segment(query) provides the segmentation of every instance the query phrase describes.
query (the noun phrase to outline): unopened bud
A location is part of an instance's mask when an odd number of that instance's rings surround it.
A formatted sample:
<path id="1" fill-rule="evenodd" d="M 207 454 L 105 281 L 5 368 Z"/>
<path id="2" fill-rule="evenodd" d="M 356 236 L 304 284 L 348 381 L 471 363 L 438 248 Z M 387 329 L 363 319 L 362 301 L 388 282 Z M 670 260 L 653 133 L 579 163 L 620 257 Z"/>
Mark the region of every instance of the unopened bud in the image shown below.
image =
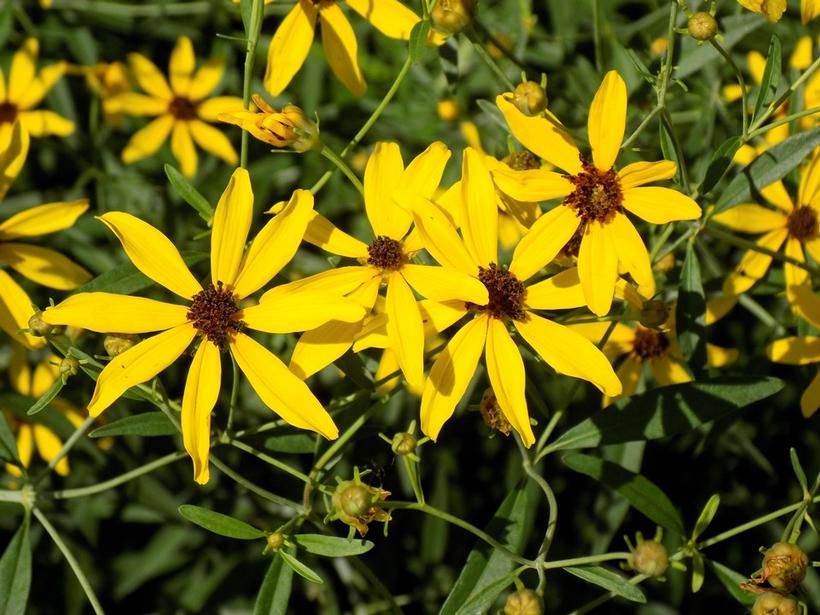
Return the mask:
<path id="1" fill-rule="evenodd" d="M 438 116 L 445 121 L 452 121 L 457 119 L 460 115 L 460 107 L 457 101 L 450 99 L 446 99 L 438 102 L 436 107 Z"/>
<path id="2" fill-rule="evenodd" d="M 111 357 L 117 356 L 128 350 L 138 343 L 140 340 L 139 336 L 132 334 L 112 333 L 105 336 L 103 344 L 107 354 Z"/>
<path id="3" fill-rule="evenodd" d="M 799 611 L 799 603 L 791 596 L 786 596 L 773 592 L 766 592 L 759 595 L 756 600 L 752 609 L 752 615 L 798 615 Z"/>
<path id="4" fill-rule="evenodd" d="M 64 383 L 71 377 L 77 375 L 80 369 L 80 363 L 78 359 L 69 354 L 62 359 L 59 365 L 59 370 L 60 376 Z"/>
<path id="5" fill-rule="evenodd" d="M 245 110 L 228 112 L 219 114 L 218 120 L 235 125 L 249 132 L 252 136 L 277 148 L 288 148 L 298 152 L 303 152 L 320 147 L 321 143 L 318 126 L 307 117 L 302 109 L 294 105 L 286 105 L 280 112 L 273 108 L 259 95 L 255 94 L 252 100 L 260 111 L 254 112 Z"/>
<path id="6" fill-rule="evenodd" d="M 644 327 L 657 329 L 665 324 L 669 317 L 669 308 L 665 302 L 657 300 L 649 300 L 642 304 L 640 315 L 640 322 Z"/>
<path id="7" fill-rule="evenodd" d="M 277 551 L 283 546 L 285 542 L 285 538 L 282 533 L 277 531 L 267 535 L 267 546 L 269 550 L 273 551 Z"/>
<path id="8" fill-rule="evenodd" d="M 344 514 L 355 517 L 359 517 L 365 514 L 372 505 L 372 495 L 368 488 L 364 485 L 350 484 L 339 493 L 339 506 Z"/>
<path id="9" fill-rule="evenodd" d="M 372 487 L 360 482 L 357 475 L 356 480 L 343 481 L 337 486 L 331 498 L 332 510 L 329 518 L 338 519 L 357 529 L 360 535 L 364 536 L 368 530 L 368 524 L 374 521 L 389 522 L 390 514 L 379 506 L 391 493 L 378 488 Z"/>
<path id="10" fill-rule="evenodd" d="M 532 116 L 539 114 L 546 109 L 548 102 L 547 94 L 543 87 L 534 81 L 527 81 L 518 85 L 513 92 L 513 102 L 518 109 L 525 115 Z"/>
<path id="11" fill-rule="evenodd" d="M 42 319 L 42 311 L 37 310 L 30 318 L 28 322 L 28 328 L 31 334 L 31 335 L 39 337 L 58 333 L 63 328 L 48 324 Z"/>
<path id="12" fill-rule="evenodd" d="M 701 11 L 693 14 L 688 21 L 687 28 L 690 35 L 695 39 L 702 42 L 710 40 L 717 34 L 718 26 L 717 22 L 714 16 L 707 12 Z"/>
<path id="13" fill-rule="evenodd" d="M 802 582 L 809 564 L 809 558 L 799 547 L 793 544 L 780 542 L 774 545 L 764 553 L 762 581 L 766 581 L 773 588 L 787 593 L 792 591 Z"/>
<path id="14" fill-rule="evenodd" d="M 409 455 L 415 452 L 417 445 L 417 438 L 412 434 L 408 432 L 402 432 L 395 434 L 392 440 L 391 448 L 396 455 L 403 456 Z"/>
<path id="15" fill-rule="evenodd" d="M 503 615 L 543 615 L 543 600 L 536 592 L 530 589 L 524 589 L 515 592 L 509 595 L 505 604 Z"/>
<path id="16" fill-rule="evenodd" d="M 630 567 L 638 573 L 654 577 L 659 577 L 663 575 L 667 569 L 669 562 L 667 550 L 664 545 L 654 540 L 646 540 L 639 543 L 631 555 L 629 561 Z"/>
<path id="17" fill-rule="evenodd" d="M 475 7 L 475 0 L 438 0 L 430 13 L 435 28 L 441 32 L 448 34 L 455 34 L 461 32 L 470 25 L 474 15 Z"/>

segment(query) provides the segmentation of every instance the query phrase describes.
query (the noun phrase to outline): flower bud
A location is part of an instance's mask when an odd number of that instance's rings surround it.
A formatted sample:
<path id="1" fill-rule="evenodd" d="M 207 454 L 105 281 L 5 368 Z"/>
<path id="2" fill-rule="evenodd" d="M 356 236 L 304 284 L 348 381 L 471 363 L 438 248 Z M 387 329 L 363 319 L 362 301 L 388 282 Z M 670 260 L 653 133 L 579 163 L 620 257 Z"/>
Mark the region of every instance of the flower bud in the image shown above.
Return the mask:
<path id="1" fill-rule="evenodd" d="M 31 335 L 39 337 L 59 333 L 63 328 L 52 325 L 45 322 L 42 317 L 42 311 L 37 310 L 30 318 L 28 322 L 28 327 Z"/>
<path id="2" fill-rule="evenodd" d="M 498 404 L 497 399 L 492 389 L 489 388 L 483 393 L 479 408 L 482 417 L 485 423 L 490 429 L 500 432 L 506 436 L 510 434 L 512 427 Z"/>
<path id="3" fill-rule="evenodd" d="M 395 434 L 392 440 L 391 448 L 396 455 L 403 456 L 409 455 L 415 452 L 417 445 L 417 438 L 412 433 L 406 432 L 402 432 Z"/>
<path id="4" fill-rule="evenodd" d="M 78 359 L 69 354 L 62 359 L 59 365 L 59 370 L 60 376 L 64 383 L 71 377 L 77 375 L 80 369 L 80 364 Z"/>
<path id="5" fill-rule="evenodd" d="M 752 615 L 798 615 L 799 611 L 799 603 L 791 596 L 785 596 L 781 594 L 773 592 L 766 592 L 759 595 L 756 600 L 752 609 Z"/>
<path id="6" fill-rule="evenodd" d="M 657 300 L 650 300 L 643 303 L 640 313 L 640 322 L 644 327 L 656 329 L 664 325 L 667 321 L 669 317 L 669 310 L 668 306 L 665 302 Z"/>
<path id="7" fill-rule="evenodd" d="M 791 592 L 800 584 L 805 576 L 809 561 L 807 556 L 797 545 L 781 542 L 774 545 L 765 552 L 761 582 L 766 581 L 773 588 L 785 592 Z"/>
<path id="8" fill-rule="evenodd" d="M 537 115 L 546 109 L 548 102 L 548 98 L 545 90 L 541 85 L 533 81 L 527 81 L 518 85 L 513 92 L 513 104 L 524 114 L 530 116 Z"/>
<path id="9" fill-rule="evenodd" d="M 701 11 L 693 14 L 688 20 L 687 29 L 690 35 L 695 39 L 702 42 L 710 40 L 717 34 L 718 26 L 717 22 L 714 16 L 707 12 Z"/>
<path id="10" fill-rule="evenodd" d="M 368 525 L 372 520 L 386 522 L 390 520 L 390 513 L 380 508 L 378 504 L 384 501 L 391 493 L 362 483 L 357 480 L 342 481 L 337 487 L 332 496 L 331 502 L 333 510 L 330 518 L 337 519 L 357 529 L 360 535 L 364 536 L 368 530 Z"/>
<path id="11" fill-rule="evenodd" d="M 524 589 L 515 592 L 509 595 L 505 604 L 503 615 L 543 615 L 543 600 L 536 592 L 530 589 Z"/>
<path id="12" fill-rule="evenodd" d="M 641 574 L 654 577 L 659 577 L 663 575 L 667 569 L 669 563 L 667 550 L 664 545 L 654 540 L 646 540 L 639 543 L 631 555 L 629 560 L 629 564 L 632 569 Z"/>
<path id="13" fill-rule="evenodd" d="M 106 335 L 103 341 L 103 345 L 107 354 L 112 357 L 117 356 L 128 350 L 140 341 L 139 336 L 133 334 L 111 333 Z"/>
<path id="14" fill-rule="evenodd" d="M 273 551 L 277 551 L 283 546 L 285 542 L 285 538 L 282 533 L 277 531 L 267 535 L 267 550 Z"/>
<path id="15" fill-rule="evenodd" d="M 475 10 L 475 0 L 438 0 L 430 13 L 435 29 L 446 34 L 455 34 L 461 32 L 471 23 Z"/>
<path id="16" fill-rule="evenodd" d="M 448 121 L 455 121 L 460 115 L 460 107 L 457 101 L 450 99 L 446 99 L 438 102 L 436 107 L 438 116 L 443 120 Z"/>
<path id="17" fill-rule="evenodd" d="M 218 115 L 218 120 L 235 125 L 249 132 L 252 136 L 277 148 L 289 148 L 298 152 L 303 152 L 320 147 L 321 143 L 318 127 L 307 117 L 302 109 L 294 105 L 286 105 L 280 112 L 273 108 L 259 94 L 253 94 L 253 102 L 260 111 L 254 112 L 246 110 L 222 113 Z"/>

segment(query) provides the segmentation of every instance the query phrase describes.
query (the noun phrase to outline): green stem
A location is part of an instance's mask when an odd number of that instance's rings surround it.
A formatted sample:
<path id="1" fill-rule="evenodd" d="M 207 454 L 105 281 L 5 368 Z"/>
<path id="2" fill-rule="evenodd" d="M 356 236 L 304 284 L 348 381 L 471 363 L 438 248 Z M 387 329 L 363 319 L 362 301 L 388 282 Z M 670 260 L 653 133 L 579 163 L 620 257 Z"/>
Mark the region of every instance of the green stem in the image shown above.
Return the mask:
<path id="1" fill-rule="evenodd" d="M 69 564 L 86 595 L 94 611 L 98 615 L 104 615 L 104 612 L 91 585 L 73 554 L 66 545 L 57 531 L 40 510 L 34 508 L 32 512 L 50 536 Z"/>
<path id="2" fill-rule="evenodd" d="M 708 41 L 723 57 L 728 63 L 734 72 L 741 90 L 742 118 L 742 136 L 746 137 L 748 129 L 748 118 L 747 97 L 746 84 L 742 72 L 726 49 L 713 38 Z"/>
<path id="3" fill-rule="evenodd" d="M 603 73 L 603 46 L 601 30 L 600 0 L 593 0 L 593 27 L 594 49 L 595 66 L 598 73 Z"/>
<path id="4" fill-rule="evenodd" d="M 230 478 L 250 491 L 263 498 L 285 509 L 292 510 L 301 515 L 305 513 L 302 506 L 296 502 L 292 501 L 268 491 L 252 482 L 240 475 L 218 459 L 211 455 L 210 462 L 222 472 Z"/>
<path id="5" fill-rule="evenodd" d="M 478 55 L 486 65 L 490 68 L 509 91 L 515 90 L 515 86 L 481 43 L 480 41 L 474 40 L 476 36 L 470 36 L 469 39 L 473 45 L 473 48 Z"/>
<path id="6" fill-rule="evenodd" d="M 250 108 L 251 88 L 255 59 L 255 55 L 264 14 L 264 5 L 263 0 L 252 0 L 251 10 L 251 14 L 246 34 L 247 38 L 246 53 L 244 65 L 243 90 L 243 106 L 246 110 Z M 249 133 L 244 130 L 241 133 L 241 141 L 240 164 L 241 168 L 247 168 L 248 164 L 248 155 Z"/>
<path id="7" fill-rule="evenodd" d="M 586 613 L 616 597 L 618 594 L 611 591 L 589 602 L 578 609 L 570 613 L 570 615 L 583 615 Z M 628 583 L 632 585 L 638 585 L 649 577 L 645 575 L 636 575 L 628 580 Z"/>
<path id="8" fill-rule="evenodd" d="M 228 417 L 226 425 L 226 433 L 230 434 L 232 430 L 234 416 L 234 412 L 236 407 L 238 395 L 240 378 L 238 365 L 232 353 L 230 354 L 232 366 L 232 384 L 229 403 Z"/>
<path id="9" fill-rule="evenodd" d="M 818 106 L 788 115 L 762 127 L 750 132 L 745 140 L 747 141 L 751 140 L 768 132 L 782 125 L 787 124 L 797 119 L 807 116 L 813 115 L 820 112 L 820 106 Z"/>
<path id="10" fill-rule="evenodd" d="M 783 103 L 805 82 L 820 68 L 820 58 L 817 58 L 801 75 L 777 100 L 770 104 L 766 111 L 758 118 L 753 122 L 750 128 L 752 132 L 756 131 L 776 110 L 780 108 Z"/>
<path id="11" fill-rule="evenodd" d="M 364 194 L 364 189 L 360 179 L 355 174 L 339 155 L 334 152 L 327 146 L 323 145 L 320 152 L 324 157 L 335 165 L 349 180 L 359 192 L 360 194 Z"/>
<path id="12" fill-rule="evenodd" d="M 242 442 L 232 439 L 229 442 L 230 445 L 249 454 L 274 467 L 275 467 L 305 483 L 310 483 L 311 479 L 307 475 L 276 459 L 266 454 L 261 452 Z"/>
<path id="13" fill-rule="evenodd" d="M 0 490 L 0 502 L 9 502 L 22 504 L 22 491 L 18 490 Z"/>
<path id="14" fill-rule="evenodd" d="M 37 478 L 35 482 L 39 482 L 50 472 L 54 469 L 60 460 L 64 458 L 80 438 L 81 438 L 96 419 L 96 417 L 89 416 L 80 424 L 66 441 L 60 450 L 48 464 L 47 470 L 43 472 L 43 474 Z"/>
<path id="15" fill-rule="evenodd" d="M 623 143 L 621 147 L 622 150 L 627 149 L 664 108 L 662 105 L 656 105 L 653 109 L 644 119 L 635 130 Z"/>
<path id="16" fill-rule="evenodd" d="M 817 268 L 788 256 L 761 246 L 751 241 L 744 239 L 710 226 L 703 226 L 702 230 L 715 238 L 745 249 L 756 251 L 769 256 L 776 260 L 799 267 L 809 272 L 814 275 L 820 272 Z"/>
<path id="17" fill-rule="evenodd" d="M 150 4 L 141 4 L 118 2 L 112 2 L 101 0 L 55 0 L 52 9 L 67 9 L 121 17 L 153 17 L 199 15 L 208 13 L 213 10 L 213 3 L 206 1 L 173 2 Z"/>
<path id="18" fill-rule="evenodd" d="M 606 561 L 627 560 L 632 556 L 629 552 L 613 552 L 604 554 L 580 557 L 561 560 L 547 561 L 542 563 L 542 569 L 553 569 L 597 563 Z"/>

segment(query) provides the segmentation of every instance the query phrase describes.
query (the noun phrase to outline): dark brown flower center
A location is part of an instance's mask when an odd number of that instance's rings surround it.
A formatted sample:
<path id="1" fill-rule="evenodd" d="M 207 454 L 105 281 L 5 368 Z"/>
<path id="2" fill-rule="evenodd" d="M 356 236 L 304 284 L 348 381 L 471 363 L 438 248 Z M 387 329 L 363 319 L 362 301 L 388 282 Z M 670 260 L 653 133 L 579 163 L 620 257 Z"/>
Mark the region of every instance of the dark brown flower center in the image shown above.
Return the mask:
<path id="1" fill-rule="evenodd" d="M 216 287 L 212 284 L 205 289 L 193 296 L 191 305 L 187 315 L 188 319 L 200 333 L 210 341 L 223 349 L 232 336 L 244 329 L 245 323 L 236 316 L 240 311 L 233 293 L 224 287 L 222 282 L 218 281 Z"/>
<path id="2" fill-rule="evenodd" d="M 168 109 L 169 113 L 179 120 L 191 120 L 197 117 L 196 105 L 189 99 L 184 97 L 175 97 L 170 103 Z"/>
<path id="3" fill-rule="evenodd" d="M 384 271 L 395 271 L 400 269 L 407 261 L 400 242 L 391 238 L 384 236 L 378 236 L 368 248 L 368 264 Z"/>
<path id="4" fill-rule="evenodd" d="M 512 169 L 517 171 L 538 169 L 541 166 L 537 158 L 530 152 L 526 150 L 515 152 L 503 159 L 503 162 Z"/>
<path id="5" fill-rule="evenodd" d="M 12 103 L 8 102 L 2 102 L 0 105 L 0 124 L 6 123 L 10 123 L 14 122 L 17 117 L 18 113 L 18 109 L 16 105 Z"/>
<path id="6" fill-rule="evenodd" d="M 816 212 L 809 206 L 803 205 L 798 207 L 788 216 L 787 223 L 788 233 L 794 238 L 800 241 L 804 241 L 816 237 L 818 232 L 818 222 Z"/>
<path id="7" fill-rule="evenodd" d="M 663 333 L 659 331 L 639 326 L 635 332 L 635 337 L 633 343 L 633 352 L 642 360 L 646 360 L 662 356 L 670 346 L 669 338 Z"/>
<path id="8" fill-rule="evenodd" d="M 603 223 L 609 222 L 617 213 L 622 212 L 623 193 L 616 172 L 612 169 L 605 171 L 601 171 L 581 156 L 581 160 L 583 171 L 577 175 L 568 176 L 569 181 L 575 186 L 575 190 L 565 199 L 564 204 L 574 210 L 577 216 L 585 222 L 597 221 Z"/>
<path id="9" fill-rule="evenodd" d="M 489 296 L 489 302 L 483 306 L 467 303 L 467 308 L 488 313 L 498 319 L 508 318 L 514 320 L 522 321 L 526 319 L 526 313 L 524 309 L 524 303 L 526 296 L 526 289 L 514 274 L 492 262 L 488 267 L 479 267 L 479 280 L 486 286 Z"/>

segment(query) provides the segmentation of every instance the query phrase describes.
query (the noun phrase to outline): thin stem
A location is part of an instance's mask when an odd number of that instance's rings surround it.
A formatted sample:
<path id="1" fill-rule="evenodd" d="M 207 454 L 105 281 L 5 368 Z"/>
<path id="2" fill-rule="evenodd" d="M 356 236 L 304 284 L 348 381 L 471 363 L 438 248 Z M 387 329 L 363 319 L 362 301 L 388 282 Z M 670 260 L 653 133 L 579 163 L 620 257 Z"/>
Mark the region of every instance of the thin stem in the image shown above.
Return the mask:
<path id="1" fill-rule="evenodd" d="M 746 141 L 752 140 L 754 138 L 762 135 L 782 125 L 787 124 L 797 119 L 807 116 L 813 115 L 820 112 L 820 106 L 818 106 L 788 115 L 762 127 L 750 132 L 747 137 Z"/>
<path id="2" fill-rule="evenodd" d="M 662 122 L 666 128 L 672 141 L 672 145 L 678 160 L 678 165 L 681 178 L 681 183 L 685 192 L 691 193 L 688 169 L 685 161 L 683 149 L 678 138 L 668 112 L 666 108 L 664 108 L 661 115 Z"/>
<path id="3" fill-rule="evenodd" d="M 601 21 L 600 0 L 593 0 L 593 27 L 594 49 L 595 65 L 598 73 L 603 73 L 603 46 L 601 30 Z"/>
<path id="4" fill-rule="evenodd" d="M 243 89 L 243 107 L 249 110 L 251 94 L 251 87 L 256 51 L 264 13 L 264 5 L 263 0 L 252 0 L 250 20 L 248 26 L 246 52 L 244 66 Z M 247 169 L 248 161 L 248 155 L 249 133 L 243 130 L 241 136 L 240 166 Z"/>
<path id="5" fill-rule="evenodd" d="M 151 4 L 139 4 L 119 2 L 110 2 L 102 0 L 55 0 L 52 9 L 67 9 L 121 17 L 152 17 L 197 15 L 209 13 L 213 8 L 212 2 L 204 1 L 176 2 L 166 2 Z"/>
<path id="6" fill-rule="evenodd" d="M 66 545 L 57 531 L 40 510 L 34 508 L 32 512 L 50 536 L 69 564 L 86 595 L 94 611 L 98 615 L 104 615 L 104 611 L 101 606 L 91 585 L 73 554 Z"/>
<path id="7" fill-rule="evenodd" d="M 820 68 L 820 58 L 817 58 L 801 75 L 777 100 L 770 104 L 766 111 L 752 123 L 751 130 L 754 131 L 764 124 L 767 119 L 804 83 Z"/>
<path id="8" fill-rule="evenodd" d="M 19 490 L 0 490 L 0 502 L 7 502 L 18 503 L 22 504 L 23 498 L 22 499 L 23 492 Z"/>
<path id="9" fill-rule="evenodd" d="M 570 615 L 582 615 L 605 603 L 619 595 L 611 591 L 589 602 L 576 610 L 571 612 Z M 636 575 L 628 580 L 628 583 L 632 585 L 637 585 L 647 579 L 648 575 Z"/>
<path id="10" fill-rule="evenodd" d="M 292 510 L 301 515 L 305 513 L 302 506 L 296 502 L 287 499 L 270 492 L 250 481 L 237 473 L 218 459 L 211 455 L 210 462 L 222 472 L 230 478 L 250 491 L 267 500 L 278 505 L 283 508 Z"/>
<path id="11" fill-rule="evenodd" d="M 226 425 L 226 433 L 230 434 L 232 430 L 234 414 L 237 402 L 239 388 L 240 378 L 238 365 L 232 353 L 230 354 L 232 366 L 232 383 L 229 404 L 228 417 Z"/>
<path id="12" fill-rule="evenodd" d="M 373 414 L 384 407 L 384 400 L 379 400 L 359 416 L 324 453 L 314 465 L 311 474 L 318 474 L 345 444 L 363 427 Z"/>
<path id="13" fill-rule="evenodd" d="M 622 143 L 621 149 L 627 149 L 664 108 L 662 105 L 658 104 L 653 109 L 644 119 L 630 136 Z"/>
<path id="14" fill-rule="evenodd" d="M 541 564 L 543 569 L 553 569 L 597 563 L 606 561 L 627 560 L 632 556 L 629 552 L 613 552 L 604 554 L 580 557 L 561 560 L 547 561 Z"/>
<path id="15" fill-rule="evenodd" d="M 812 274 L 816 274 L 819 272 L 817 268 L 788 256 L 761 246 L 751 241 L 744 239 L 710 226 L 705 226 L 701 229 L 708 234 L 716 238 L 739 247 L 756 251 L 769 256 L 776 260 L 796 266 L 806 270 Z"/>
<path id="16" fill-rule="evenodd" d="M 552 543 L 557 526 L 558 505 L 553 491 L 548 482 L 535 470 L 527 452 L 519 438 L 515 439 L 522 457 L 522 467 L 527 475 L 541 488 L 547 500 L 548 508 L 548 520 L 544 538 L 537 554 L 537 557 L 539 561 L 546 556 Z"/>
<path id="17" fill-rule="evenodd" d="M 307 475 L 276 459 L 262 452 L 257 450 L 246 444 L 236 440 L 232 439 L 228 442 L 233 447 L 252 455 L 262 461 L 287 473 L 305 483 L 309 483 L 311 480 Z"/>
<path id="18" fill-rule="evenodd" d="M 742 72 L 726 49 L 713 38 L 708 41 L 723 57 L 730 65 L 734 72 L 741 90 L 742 118 L 742 135 L 746 137 L 748 129 L 748 118 L 747 97 L 746 84 Z"/>
<path id="19" fill-rule="evenodd" d="M 469 37 L 474 49 L 477 54 L 482 60 L 496 75 L 499 79 L 509 91 L 515 90 L 515 86 L 485 48 L 479 41 L 474 40 L 474 37 Z"/>
<path id="20" fill-rule="evenodd" d="M 336 166 L 349 180 L 359 192 L 361 194 L 365 193 L 361 181 L 339 155 L 334 152 L 327 146 L 323 145 L 320 151 L 322 155 Z"/>
<path id="21" fill-rule="evenodd" d="M 39 482 L 50 472 L 54 469 L 61 459 L 63 459 L 84 434 L 97 418 L 89 416 L 79 425 L 68 439 L 60 450 L 48 464 L 47 470 L 38 477 L 35 482 Z"/>

